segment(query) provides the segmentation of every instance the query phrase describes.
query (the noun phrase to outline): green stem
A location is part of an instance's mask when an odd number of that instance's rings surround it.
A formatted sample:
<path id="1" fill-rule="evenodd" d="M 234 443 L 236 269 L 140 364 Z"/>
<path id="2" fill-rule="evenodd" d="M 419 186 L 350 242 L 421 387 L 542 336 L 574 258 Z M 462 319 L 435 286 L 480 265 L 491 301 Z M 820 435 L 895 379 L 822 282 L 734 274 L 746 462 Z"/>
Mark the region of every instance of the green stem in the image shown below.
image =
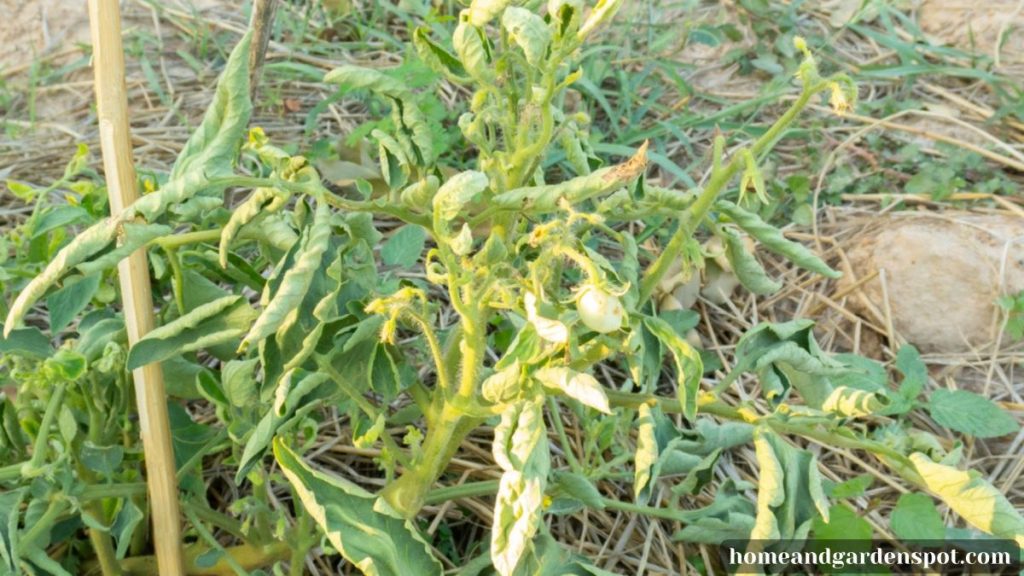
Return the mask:
<path id="1" fill-rule="evenodd" d="M 115 550 L 109 533 L 101 531 L 91 526 L 88 530 L 88 536 L 93 548 L 103 576 L 121 576 L 122 572 L 121 568 L 117 561 Z M 88 506 L 88 510 L 90 514 L 105 523 L 106 518 L 102 507 L 97 501 Z"/>
<path id="2" fill-rule="evenodd" d="M 289 576 L 303 576 L 305 573 L 305 559 L 310 549 L 316 540 L 309 535 L 315 533 L 311 524 L 309 515 L 305 511 L 304 507 L 298 507 L 298 516 L 295 531 L 296 540 L 292 548 L 289 564 Z"/>
<path id="3" fill-rule="evenodd" d="M 547 398 L 550 413 L 550 417 L 562 446 L 562 450 L 571 469 L 574 473 L 583 474 L 583 469 L 576 457 L 569 442 L 565 429 L 561 421 L 558 404 L 554 397 Z"/>
<path id="4" fill-rule="evenodd" d="M 704 393 L 698 401 L 698 408 L 700 412 L 735 421 L 764 425 L 781 434 L 802 436 L 827 445 L 869 452 L 878 456 L 905 479 L 918 486 L 922 486 L 922 482 L 908 458 L 896 450 L 880 442 L 843 435 L 833 430 L 785 420 L 771 416 L 759 416 L 750 411 L 734 407 L 717 400 L 712 395 Z M 665 413 L 682 413 L 682 407 L 677 399 L 647 394 L 606 390 L 611 406 L 635 408 L 644 403 L 657 404 Z"/>
<path id="5" fill-rule="evenodd" d="M 115 498 L 137 496 L 145 496 L 147 488 L 145 482 L 135 482 L 133 483 L 123 483 L 95 484 L 84 487 L 78 497 L 79 500 L 85 501 L 111 498 Z"/>
<path id="6" fill-rule="evenodd" d="M 0 467 L 0 482 L 8 482 L 20 478 L 22 469 L 25 465 L 30 463 L 32 461 L 27 461 Z"/>
<path id="7" fill-rule="evenodd" d="M 244 570 L 254 570 L 288 558 L 292 549 L 287 543 L 275 542 L 264 546 L 243 545 L 223 548 L 225 554 L 213 565 L 198 566 L 197 559 L 210 550 L 205 546 L 192 545 L 185 549 L 185 573 L 190 576 L 233 576 L 237 573 L 231 565 L 241 566 Z M 151 576 L 158 573 L 156 556 L 140 556 L 123 559 L 120 564 L 126 576 Z"/>
<path id="8" fill-rule="evenodd" d="M 192 510 L 186 508 L 184 511 L 191 523 L 193 528 L 199 535 L 211 548 L 225 553 L 222 558 L 228 566 L 235 572 L 237 576 L 248 576 L 248 572 L 245 567 L 241 565 L 238 560 L 231 555 L 226 553 L 226 551 L 213 535 L 202 523 Z"/>
<path id="9" fill-rule="evenodd" d="M 694 202 L 683 215 L 677 229 L 662 252 L 644 273 L 640 288 L 640 304 L 645 303 L 693 234 L 723 189 L 739 171 L 742 166 L 742 155 L 736 154 L 725 167 L 718 166 L 713 170 L 707 185 Z M 822 83 L 815 86 L 806 88 L 790 107 L 751 147 L 752 154 L 756 156 L 770 148 L 808 103 L 813 95 L 821 91 L 828 84 Z"/>
<path id="10" fill-rule="evenodd" d="M 49 400 L 35 440 L 33 444 L 33 452 L 27 467 L 21 470 L 22 475 L 33 477 L 38 476 L 42 469 L 42 465 L 46 455 L 46 443 L 50 428 L 56 419 L 66 391 L 66 387 L 58 385 L 53 391 Z"/>
<path id="11" fill-rule="evenodd" d="M 48 507 L 40 517 L 34 520 L 33 524 L 24 534 L 19 540 L 20 547 L 26 550 L 30 549 L 37 539 L 52 528 L 58 517 L 66 511 L 69 507 L 67 501 L 62 498 L 55 498 L 50 500 Z"/>
<path id="12" fill-rule="evenodd" d="M 156 245 L 166 250 L 173 250 L 182 246 L 193 244 L 219 241 L 222 230 L 219 228 L 209 230 L 204 230 L 166 236 L 154 239 L 151 243 Z"/>
<path id="13" fill-rule="evenodd" d="M 449 403 L 445 403 L 440 411 L 436 420 L 426 433 L 419 458 L 395 481 L 387 485 L 381 493 L 382 498 L 395 510 L 404 517 L 412 519 L 425 504 L 429 489 L 445 470 L 464 438 L 482 420 L 462 415 L 461 411 Z"/>
<path id="14" fill-rule="evenodd" d="M 499 480 L 490 480 L 486 481 L 470 482 L 457 485 L 444 487 L 433 490 L 428 493 L 425 498 L 424 503 L 428 505 L 433 505 L 456 499 L 484 496 L 494 494 L 498 491 L 499 485 Z"/>
<path id="15" fill-rule="evenodd" d="M 182 508 L 197 518 L 229 533 L 240 540 L 248 543 L 251 540 L 245 535 L 242 524 L 239 520 L 204 505 L 197 504 L 193 502 L 186 501 L 182 503 Z"/>

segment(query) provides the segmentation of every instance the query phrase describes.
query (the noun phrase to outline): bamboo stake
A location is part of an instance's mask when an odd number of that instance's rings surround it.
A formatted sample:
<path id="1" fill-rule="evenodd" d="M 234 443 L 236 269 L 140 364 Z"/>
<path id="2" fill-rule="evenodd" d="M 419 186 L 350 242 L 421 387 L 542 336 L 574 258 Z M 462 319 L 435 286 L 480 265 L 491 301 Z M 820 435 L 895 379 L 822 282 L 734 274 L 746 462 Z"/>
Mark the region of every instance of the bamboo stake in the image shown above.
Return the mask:
<path id="1" fill-rule="evenodd" d="M 118 0 L 88 0 L 100 142 L 112 214 L 117 214 L 138 198 L 129 129 L 120 14 Z M 180 576 L 184 574 L 181 546 L 181 531 L 177 484 L 162 368 L 159 363 L 152 363 L 132 371 L 144 453 L 156 555 L 160 576 Z M 118 266 L 124 313 L 129 344 L 133 345 L 154 327 L 152 298 L 146 253 L 144 247 L 122 261 Z"/>

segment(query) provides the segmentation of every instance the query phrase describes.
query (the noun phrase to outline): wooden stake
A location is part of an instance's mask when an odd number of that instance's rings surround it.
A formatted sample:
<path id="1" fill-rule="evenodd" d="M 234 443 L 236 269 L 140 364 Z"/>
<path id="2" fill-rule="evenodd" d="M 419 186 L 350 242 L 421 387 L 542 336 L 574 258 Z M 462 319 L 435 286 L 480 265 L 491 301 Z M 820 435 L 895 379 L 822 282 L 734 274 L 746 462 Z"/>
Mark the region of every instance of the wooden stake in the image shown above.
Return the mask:
<path id="1" fill-rule="evenodd" d="M 112 215 L 117 214 L 138 198 L 130 139 L 120 15 L 118 0 L 88 0 L 100 141 Z M 152 531 L 160 576 L 184 576 L 177 482 L 162 369 L 158 362 L 133 370 L 133 376 L 144 454 L 152 520 Z M 129 344 L 133 345 L 154 327 L 152 296 L 146 253 L 144 247 L 122 261 L 118 266 L 124 313 Z"/>
<path id="2" fill-rule="evenodd" d="M 250 47 L 249 61 L 250 77 L 250 98 L 252 102 L 256 102 L 259 81 L 266 53 L 273 29 L 273 21 L 277 6 L 277 0 L 255 0 L 249 28 L 253 30 L 253 37 Z"/>

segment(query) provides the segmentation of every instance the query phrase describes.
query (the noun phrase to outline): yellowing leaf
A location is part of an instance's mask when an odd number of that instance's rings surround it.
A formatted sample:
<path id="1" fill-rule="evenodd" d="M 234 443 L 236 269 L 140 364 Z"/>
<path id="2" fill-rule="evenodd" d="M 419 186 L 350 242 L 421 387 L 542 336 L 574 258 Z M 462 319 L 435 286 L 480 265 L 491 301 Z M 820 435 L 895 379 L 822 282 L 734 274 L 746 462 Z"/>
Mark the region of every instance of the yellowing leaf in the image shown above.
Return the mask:
<path id="1" fill-rule="evenodd" d="M 442 566 L 432 555 L 428 544 L 418 535 L 410 522 L 388 514 L 375 504 L 376 498 L 360 487 L 342 478 L 328 475 L 310 468 L 280 439 L 275 439 L 273 446 L 275 457 L 306 510 L 315 520 L 333 546 L 350 562 L 368 576 L 435 576 L 442 572 Z"/>
<path id="2" fill-rule="evenodd" d="M 969 524 L 985 532 L 1003 538 L 1015 540 L 1018 545 L 1024 547 L 1024 517 L 999 490 L 979 475 L 934 462 L 923 453 L 912 453 L 910 459 L 928 489 L 940 498 Z"/>
<path id="3" fill-rule="evenodd" d="M 643 404 L 638 408 L 637 421 L 637 432 L 636 450 L 634 458 L 635 471 L 634 478 L 634 498 L 639 501 L 644 490 L 653 479 L 653 472 L 659 456 L 659 446 L 655 432 L 656 428 L 654 418 L 651 407 L 647 404 Z"/>
<path id="4" fill-rule="evenodd" d="M 676 365 L 678 386 L 677 393 L 684 415 L 687 419 L 692 420 L 696 417 L 697 409 L 697 397 L 703 372 L 703 363 L 699 355 L 667 322 L 657 317 L 645 317 L 644 323 L 654 336 L 671 352 Z"/>
<path id="5" fill-rule="evenodd" d="M 531 292 L 527 292 L 524 296 L 524 304 L 527 314 L 527 319 L 534 327 L 537 333 L 542 339 L 555 344 L 564 344 L 568 342 L 569 336 L 569 331 L 567 326 L 560 321 L 541 316 L 538 309 L 538 297 Z"/>
<path id="6" fill-rule="evenodd" d="M 493 453 L 496 461 L 503 471 L 496 498 L 491 535 L 491 560 L 497 572 L 502 576 L 511 576 L 526 553 L 541 523 L 544 498 L 550 464 L 550 456 L 546 431 L 543 419 L 543 399 L 539 397 L 510 407 L 503 413 L 501 421 L 494 431 Z"/>
<path id="7" fill-rule="evenodd" d="M 587 406 L 610 415 L 611 411 L 606 393 L 594 377 L 588 374 L 575 371 L 565 367 L 545 367 L 535 372 L 533 376 L 544 385 L 558 390 Z"/>

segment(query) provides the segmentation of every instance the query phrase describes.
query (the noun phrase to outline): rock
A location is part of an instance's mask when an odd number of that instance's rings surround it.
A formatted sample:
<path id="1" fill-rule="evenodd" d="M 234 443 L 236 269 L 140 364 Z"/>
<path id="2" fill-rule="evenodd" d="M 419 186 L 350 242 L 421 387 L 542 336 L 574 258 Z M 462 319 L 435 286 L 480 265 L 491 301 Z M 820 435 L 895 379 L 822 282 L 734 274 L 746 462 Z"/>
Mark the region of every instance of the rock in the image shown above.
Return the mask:
<path id="1" fill-rule="evenodd" d="M 918 22 L 923 32 L 943 44 L 948 44 L 968 52 L 993 56 L 998 46 L 1001 64 L 1017 64 L 1024 61 L 1024 11 L 1020 10 L 1019 0 L 990 0 L 983 2 L 972 0 L 924 0 L 918 10 Z"/>
<path id="2" fill-rule="evenodd" d="M 848 253 L 855 278 L 846 275 L 836 288 L 840 294 L 854 281 L 884 269 L 894 330 L 924 352 L 951 353 L 963 352 L 992 342 L 1001 324 L 1001 313 L 995 300 L 1002 295 L 1019 293 L 1024 286 L 1024 218 L 974 214 L 942 215 L 887 215 L 871 227 L 878 232 L 862 234 Z M 877 276 L 846 297 L 850 310 L 877 321 L 877 317 L 870 309 L 885 310 L 881 279 Z"/>

